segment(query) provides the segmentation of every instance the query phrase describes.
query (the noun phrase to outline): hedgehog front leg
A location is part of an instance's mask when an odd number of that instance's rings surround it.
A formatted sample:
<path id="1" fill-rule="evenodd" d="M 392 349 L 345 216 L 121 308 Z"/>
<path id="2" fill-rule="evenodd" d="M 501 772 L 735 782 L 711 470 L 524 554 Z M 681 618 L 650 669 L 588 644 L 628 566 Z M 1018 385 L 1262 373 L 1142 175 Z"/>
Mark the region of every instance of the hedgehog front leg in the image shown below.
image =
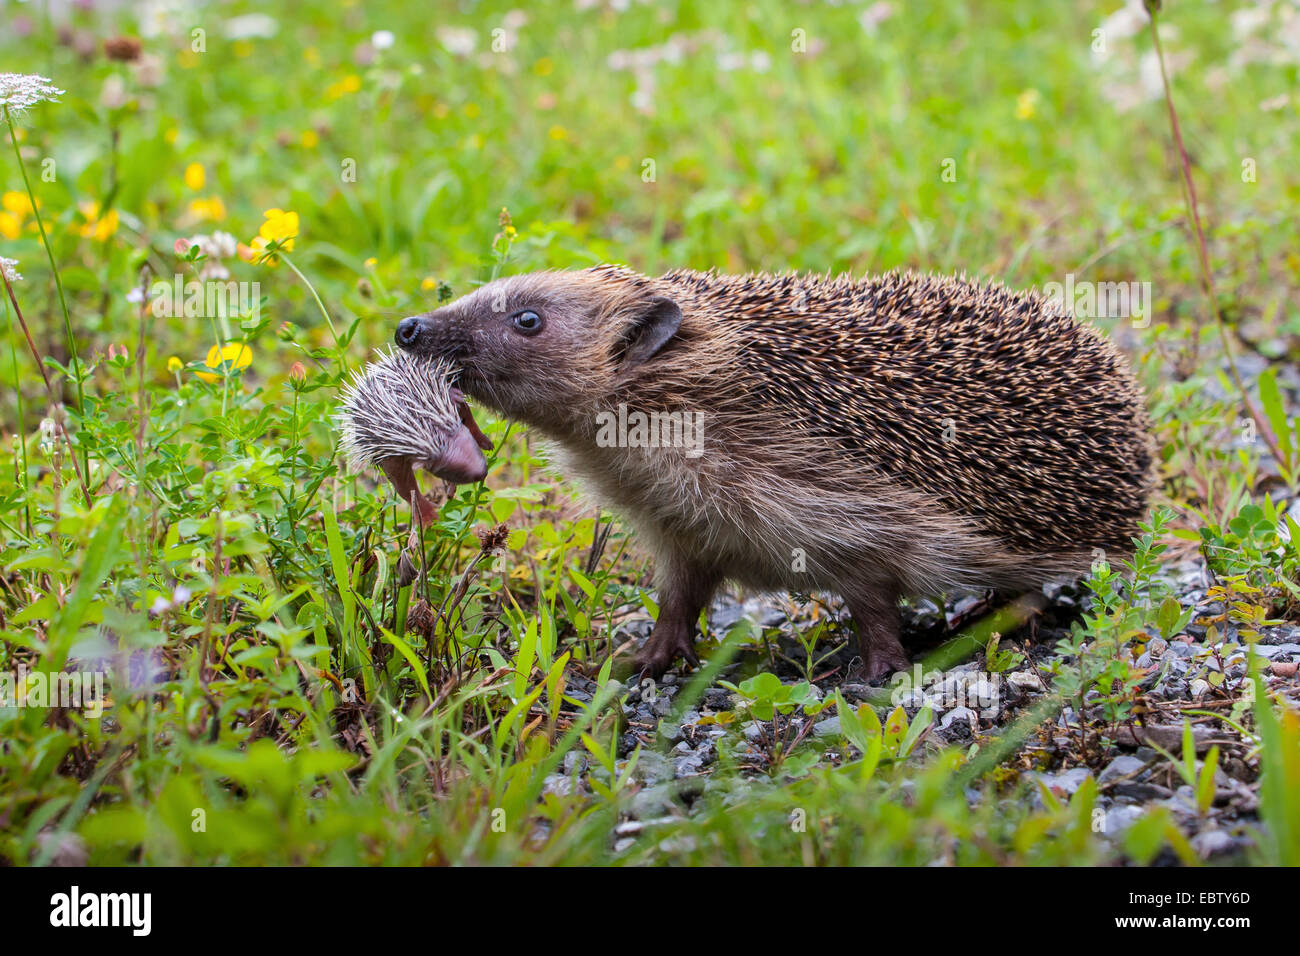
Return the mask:
<path id="1" fill-rule="evenodd" d="M 692 666 L 699 666 L 699 660 L 694 649 L 696 621 L 721 580 L 721 576 L 714 570 L 691 562 L 680 555 L 656 561 L 656 575 L 658 582 L 659 615 L 651 634 L 634 659 L 634 673 L 658 679 L 680 655 Z"/>
<path id="2" fill-rule="evenodd" d="M 911 664 L 900 640 L 900 621 L 897 603 L 898 593 L 894 587 L 876 585 L 845 596 L 858 636 L 860 653 L 863 658 L 866 680 L 882 679 L 897 671 L 907 669 Z"/>

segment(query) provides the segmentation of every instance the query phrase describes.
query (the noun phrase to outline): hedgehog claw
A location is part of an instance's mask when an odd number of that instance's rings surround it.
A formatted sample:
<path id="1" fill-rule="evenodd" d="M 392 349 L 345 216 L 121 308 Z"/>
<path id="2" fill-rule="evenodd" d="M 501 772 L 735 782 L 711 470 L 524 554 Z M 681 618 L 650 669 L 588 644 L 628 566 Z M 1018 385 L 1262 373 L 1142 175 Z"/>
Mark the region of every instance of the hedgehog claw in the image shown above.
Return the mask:
<path id="1" fill-rule="evenodd" d="M 633 669 L 638 675 L 638 679 L 650 678 L 657 679 L 662 676 L 680 655 L 690 667 L 698 667 L 700 662 L 694 648 L 694 643 L 689 633 L 669 634 L 656 629 L 633 660 Z"/>
<path id="2" fill-rule="evenodd" d="M 865 676 L 868 682 L 883 681 L 896 672 L 906 670 L 910 665 L 910 660 L 900 644 L 896 643 L 894 647 L 873 645 L 864 649 L 864 666 Z"/>

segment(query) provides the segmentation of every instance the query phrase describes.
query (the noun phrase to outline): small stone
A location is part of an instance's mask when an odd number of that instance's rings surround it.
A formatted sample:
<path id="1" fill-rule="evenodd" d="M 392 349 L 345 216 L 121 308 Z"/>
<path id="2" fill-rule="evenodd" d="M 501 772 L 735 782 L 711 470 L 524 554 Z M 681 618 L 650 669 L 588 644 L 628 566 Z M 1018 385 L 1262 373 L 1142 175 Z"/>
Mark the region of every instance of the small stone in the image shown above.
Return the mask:
<path id="1" fill-rule="evenodd" d="M 1195 699 L 1200 697 L 1207 693 L 1210 688 L 1210 684 L 1205 680 L 1201 678 L 1197 678 L 1192 681 L 1189 688 L 1191 696 Z"/>
<path id="2" fill-rule="evenodd" d="M 1144 802 L 1157 799 L 1165 799 L 1172 796 L 1172 791 L 1165 787 L 1149 782 L 1142 783 L 1127 781 L 1117 784 L 1113 789 L 1113 793 L 1139 802 Z"/>
<path id="3" fill-rule="evenodd" d="M 629 807 L 629 814 L 641 820 L 662 816 L 673 813 L 677 809 L 669 788 L 665 783 L 640 789 L 632 798 Z"/>
<path id="4" fill-rule="evenodd" d="M 1206 829 L 1195 835 L 1190 841 L 1197 854 L 1203 859 L 1208 859 L 1212 856 L 1227 852 L 1233 849 L 1235 842 L 1229 833 L 1218 829 Z"/>
<path id="5" fill-rule="evenodd" d="M 1103 784 L 1113 780 L 1127 777 L 1140 771 L 1146 764 L 1135 756 L 1127 755 L 1120 755 L 1110 762 L 1101 772 L 1098 778 L 1098 783 Z"/>
<path id="6" fill-rule="evenodd" d="M 586 756 L 575 751 L 571 751 L 565 755 L 564 762 L 564 774 L 569 775 L 574 773 L 576 767 L 576 772 L 580 774 L 586 771 L 588 764 Z"/>
<path id="7" fill-rule="evenodd" d="M 1034 673 L 1030 671 L 1015 671 L 1006 676 L 1007 682 L 1015 686 L 1028 690 L 1042 690 L 1042 684 L 1038 676 Z"/>
<path id="8" fill-rule="evenodd" d="M 1119 837 L 1141 817 L 1144 811 L 1141 807 L 1130 805 L 1116 805 L 1106 813 L 1104 823 L 1104 833 L 1109 837 Z"/>
<path id="9" fill-rule="evenodd" d="M 569 777 L 562 774 L 550 774 L 544 778 L 542 790 L 543 794 L 554 794 L 560 796 L 569 796 L 573 791 L 573 780 Z"/>
<path id="10" fill-rule="evenodd" d="M 972 710 L 964 706 L 957 707 L 945 714 L 940 723 L 940 730 L 946 730 L 955 722 L 965 722 L 968 729 L 974 726 L 977 721 L 976 716 Z"/>
<path id="11" fill-rule="evenodd" d="M 677 759 L 675 763 L 675 778 L 681 779 L 697 775 L 701 773 L 704 765 L 702 759 L 696 755 L 693 755 Z"/>
<path id="12" fill-rule="evenodd" d="M 1051 790 L 1055 793 L 1071 797 L 1091 774 L 1086 767 L 1076 767 L 1057 774 L 1039 774 L 1039 779 Z"/>
<path id="13" fill-rule="evenodd" d="M 642 749 L 636 768 L 636 773 L 639 778 L 648 784 L 657 784 L 672 778 L 673 770 L 665 756 L 655 751 Z"/>

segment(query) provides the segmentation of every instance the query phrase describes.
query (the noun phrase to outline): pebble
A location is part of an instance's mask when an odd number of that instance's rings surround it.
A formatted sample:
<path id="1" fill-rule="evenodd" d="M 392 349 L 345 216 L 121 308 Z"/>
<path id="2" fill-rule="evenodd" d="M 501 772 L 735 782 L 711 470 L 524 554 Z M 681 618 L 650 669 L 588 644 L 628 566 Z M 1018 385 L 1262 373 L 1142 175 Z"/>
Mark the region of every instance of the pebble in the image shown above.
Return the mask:
<path id="1" fill-rule="evenodd" d="M 1104 834 L 1109 837 L 1119 837 L 1139 819 L 1143 816 L 1144 812 L 1142 807 L 1124 804 L 1115 806 L 1105 813 Z"/>
<path id="2" fill-rule="evenodd" d="M 1213 856 L 1225 853 L 1235 848 L 1236 842 L 1231 835 L 1220 829 L 1204 829 L 1191 838 L 1191 843 L 1194 849 L 1202 859 L 1208 859 Z"/>
<path id="3" fill-rule="evenodd" d="M 1090 769 L 1083 767 L 1075 767 L 1057 774 L 1038 774 L 1038 778 L 1053 792 L 1059 792 L 1071 797 L 1091 775 Z"/>
<path id="4" fill-rule="evenodd" d="M 841 732 L 840 716 L 835 715 L 814 724 L 813 735 L 817 737 L 838 737 Z"/>
<path id="5" fill-rule="evenodd" d="M 1117 757 L 1108 764 L 1101 772 L 1098 778 L 1098 783 L 1103 784 L 1121 778 L 1127 777 L 1140 771 L 1146 763 L 1135 756 L 1125 754 Z"/>
<path id="6" fill-rule="evenodd" d="M 940 730 L 946 730 L 956 722 L 964 722 L 966 726 L 965 730 L 968 734 L 971 728 L 977 723 L 977 717 L 971 709 L 960 705 L 945 714 L 940 723 Z"/>

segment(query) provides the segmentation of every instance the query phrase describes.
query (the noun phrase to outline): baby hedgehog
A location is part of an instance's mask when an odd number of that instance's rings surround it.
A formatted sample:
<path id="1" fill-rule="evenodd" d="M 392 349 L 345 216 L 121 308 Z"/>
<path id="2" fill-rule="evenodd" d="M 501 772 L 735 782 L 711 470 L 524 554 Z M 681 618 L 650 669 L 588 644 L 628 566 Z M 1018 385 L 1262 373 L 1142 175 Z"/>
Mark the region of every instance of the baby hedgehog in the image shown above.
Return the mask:
<path id="1" fill-rule="evenodd" d="M 377 464 L 392 483 L 398 496 L 410 504 L 414 495 L 421 521 L 429 523 L 437 511 L 432 501 L 418 490 L 413 468 L 420 467 L 454 484 L 481 481 L 488 468 L 483 452 L 493 446 L 477 425 L 460 389 L 450 386 L 451 367 L 445 362 L 418 358 L 405 352 L 391 352 L 356 375 L 345 389 L 337 419 L 342 433 L 342 445 L 354 465 Z"/>
<path id="2" fill-rule="evenodd" d="M 622 511 L 655 554 L 660 616 L 636 663 L 643 673 L 659 674 L 680 654 L 694 663 L 693 626 L 713 592 L 725 579 L 761 589 L 826 590 L 843 595 L 856 625 L 867 675 L 874 680 L 906 665 L 896 604 L 899 597 L 966 588 L 1026 589 L 1087 571 L 1097 550 L 1128 552 L 1153 484 L 1153 452 L 1142 394 L 1116 348 L 1042 297 L 957 278 L 898 273 L 865 278 L 757 274 L 734 276 L 679 270 L 651 279 L 621 267 L 603 266 L 581 271 L 535 273 L 499 279 L 442 308 L 400 322 L 396 343 L 413 354 L 455 361 L 464 392 L 537 429 L 558 447 L 560 461 Z"/>

